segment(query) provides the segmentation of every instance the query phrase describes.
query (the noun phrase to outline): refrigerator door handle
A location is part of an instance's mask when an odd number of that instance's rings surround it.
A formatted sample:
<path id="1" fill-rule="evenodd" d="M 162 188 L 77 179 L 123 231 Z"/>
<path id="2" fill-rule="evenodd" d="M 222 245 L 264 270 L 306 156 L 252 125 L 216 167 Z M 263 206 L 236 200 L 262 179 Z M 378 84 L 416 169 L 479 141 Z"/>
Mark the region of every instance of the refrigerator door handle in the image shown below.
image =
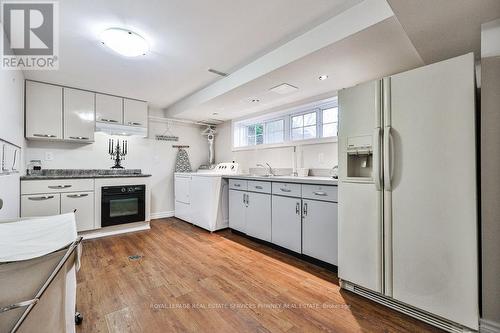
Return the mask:
<path id="1" fill-rule="evenodd" d="M 375 186 L 377 191 L 381 191 L 382 189 L 382 181 L 381 164 L 381 160 L 380 137 L 381 131 L 380 127 L 376 127 L 374 131 L 373 140 L 374 144 L 373 155 L 374 162 L 373 160 L 373 175 L 375 183 Z"/>
<path id="2" fill-rule="evenodd" d="M 384 189 L 388 191 L 392 191 L 393 162 L 394 158 L 393 154 L 394 154 L 392 134 L 391 132 L 392 130 L 391 126 L 386 126 L 384 130 L 384 139 L 383 137 L 384 145 Z"/>

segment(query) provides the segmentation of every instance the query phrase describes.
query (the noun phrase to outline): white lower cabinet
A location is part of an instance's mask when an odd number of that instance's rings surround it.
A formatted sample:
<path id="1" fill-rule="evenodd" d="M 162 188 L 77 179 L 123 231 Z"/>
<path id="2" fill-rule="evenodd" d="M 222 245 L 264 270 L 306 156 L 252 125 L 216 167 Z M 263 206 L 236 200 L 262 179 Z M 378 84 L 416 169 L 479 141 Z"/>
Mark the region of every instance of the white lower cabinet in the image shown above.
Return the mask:
<path id="1" fill-rule="evenodd" d="M 21 217 L 33 217 L 57 215 L 76 211 L 75 215 L 77 231 L 84 231 L 96 229 L 100 226 L 95 224 L 95 202 L 94 179 L 48 179 L 46 180 L 27 180 L 21 181 Z"/>
<path id="2" fill-rule="evenodd" d="M 76 210 L 75 216 L 76 220 L 77 227 L 77 231 L 83 231 L 95 229 L 94 224 L 94 192 L 78 192 L 74 193 L 61 193 L 61 214 L 68 213 L 72 212 Z"/>
<path id="3" fill-rule="evenodd" d="M 271 240 L 271 195 L 262 193 L 247 192 L 246 231 L 247 235 L 270 242 Z"/>
<path id="4" fill-rule="evenodd" d="M 246 192 L 237 190 L 233 190 L 229 189 L 229 228 L 245 233 L 246 231 Z"/>
<path id="5" fill-rule="evenodd" d="M 303 209 L 302 238 L 302 253 L 311 257 L 336 265 L 338 264 L 337 256 L 338 250 L 338 220 L 337 216 L 338 210 L 338 204 L 334 202 L 330 202 L 302 199 Z"/>
<path id="6" fill-rule="evenodd" d="M 320 185 L 274 182 L 270 185 L 261 181 L 248 181 L 240 179 L 230 179 L 229 202 L 229 227 L 253 237 L 266 241 L 295 252 L 300 253 L 333 265 L 338 265 L 338 218 L 337 187 L 330 185 Z"/>
<path id="7" fill-rule="evenodd" d="M 274 195 L 272 198 L 272 243 L 288 249 L 298 253 L 301 253 L 302 248 L 301 243 L 302 230 L 301 229 L 301 199 L 299 198 L 278 196 Z"/>
<path id="8" fill-rule="evenodd" d="M 38 217 L 43 216 L 58 215 L 60 211 L 60 193 L 48 193 L 46 194 L 22 195 L 21 198 L 21 217 Z"/>

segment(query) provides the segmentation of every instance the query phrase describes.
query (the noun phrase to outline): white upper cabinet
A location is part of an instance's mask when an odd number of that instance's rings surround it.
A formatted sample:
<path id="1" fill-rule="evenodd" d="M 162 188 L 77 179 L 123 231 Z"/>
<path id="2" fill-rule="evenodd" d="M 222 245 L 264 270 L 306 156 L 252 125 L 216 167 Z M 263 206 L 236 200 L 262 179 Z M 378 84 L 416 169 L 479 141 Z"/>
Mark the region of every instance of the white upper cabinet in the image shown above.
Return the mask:
<path id="1" fill-rule="evenodd" d="M 129 131 L 135 135 L 147 135 L 148 119 L 148 107 L 147 102 L 109 95 L 73 88 L 65 87 L 58 85 L 26 80 L 25 99 L 25 108 L 26 112 L 25 123 L 25 138 L 30 139 L 41 139 L 59 141 L 87 143 L 94 142 L 94 134 L 96 130 L 112 134 L 120 133 Z"/>
<path id="2" fill-rule="evenodd" d="M 142 127 L 147 127 L 148 123 L 148 107 L 146 102 L 127 99 L 123 99 L 123 110 L 124 118 L 123 125 Z"/>
<path id="3" fill-rule="evenodd" d="M 26 113 L 26 130 L 25 134 L 26 138 L 37 139 L 63 139 L 63 87 L 31 81 L 26 81 L 26 103 L 25 107 Z"/>
<path id="4" fill-rule="evenodd" d="M 64 139 L 79 142 L 94 142 L 95 120 L 95 93 L 86 91 L 68 88 L 64 88 Z"/>
<path id="5" fill-rule="evenodd" d="M 96 121 L 101 122 L 119 124 L 123 124 L 123 98 L 119 97 L 96 93 Z"/>

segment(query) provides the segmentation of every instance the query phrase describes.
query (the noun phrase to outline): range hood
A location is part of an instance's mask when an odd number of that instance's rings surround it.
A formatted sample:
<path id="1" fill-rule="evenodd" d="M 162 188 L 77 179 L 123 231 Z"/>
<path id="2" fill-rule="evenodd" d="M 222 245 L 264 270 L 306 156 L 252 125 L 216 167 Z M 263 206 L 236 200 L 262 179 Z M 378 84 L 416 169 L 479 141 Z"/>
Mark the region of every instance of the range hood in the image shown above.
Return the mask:
<path id="1" fill-rule="evenodd" d="M 95 132 L 102 132 L 111 135 L 130 136 L 147 137 L 148 133 L 146 127 L 127 126 L 128 125 L 115 124 L 96 122 Z"/>

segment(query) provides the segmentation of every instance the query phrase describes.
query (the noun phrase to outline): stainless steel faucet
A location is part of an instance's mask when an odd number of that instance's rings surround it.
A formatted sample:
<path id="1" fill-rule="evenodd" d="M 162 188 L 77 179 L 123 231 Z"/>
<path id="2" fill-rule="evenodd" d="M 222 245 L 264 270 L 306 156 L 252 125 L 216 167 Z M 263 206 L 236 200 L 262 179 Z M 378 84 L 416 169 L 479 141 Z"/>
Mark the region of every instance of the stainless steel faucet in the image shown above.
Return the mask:
<path id="1" fill-rule="evenodd" d="M 337 179 L 338 179 L 338 165 L 335 165 L 331 170 L 331 172 L 332 178 Z"/>
<path id="2" fill-rule="evenodd" d="M 266 163 L 268 170 L 268 175 L 273 176 L 274 176 L 272 168 L 269 163 Z M 262 164 L 258 163 L 260 164 L 257 164 L 257 167 L 261 167 L 266 168 L 266 166 Z"/>

